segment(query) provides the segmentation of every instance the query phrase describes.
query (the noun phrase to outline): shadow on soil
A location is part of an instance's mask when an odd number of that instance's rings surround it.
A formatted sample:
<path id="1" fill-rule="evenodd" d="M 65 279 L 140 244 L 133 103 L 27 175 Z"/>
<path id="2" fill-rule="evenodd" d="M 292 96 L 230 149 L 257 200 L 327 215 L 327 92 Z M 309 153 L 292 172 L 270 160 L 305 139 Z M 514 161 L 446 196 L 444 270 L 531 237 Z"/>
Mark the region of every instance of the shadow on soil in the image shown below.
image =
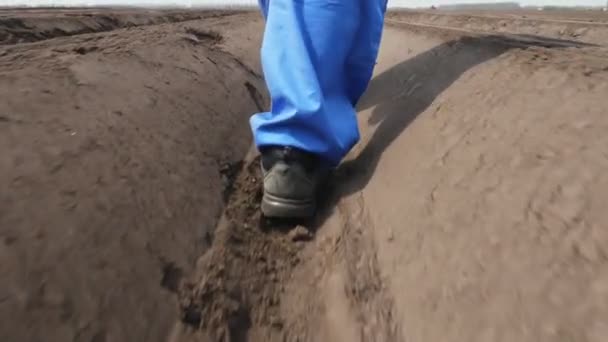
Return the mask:
<path id="1" fill-rule="evenodd" d="M 375 106 L 367 124 L 377 126 L 371 138 L 355 159 L 346 161 L 339 167 L 330 183 L 331 197 L 324 200 L 321 211 L 311 226 L 314 230 L 322 225 L 325 220 L 331 213 L 341 197 L 360 191 L 366 186 L 373 175 L 383 153 L 404 131 L 413 120 L 427 109 L 439 95 L 460 77 L 463 73 L 476 66 L 497 57 L 511 49 L 524 49 L 533 47 L 552 48 L 578 48 L 593 45 L 572 41 L 525 35 L 490 35 L 477 37 L 464 37 L 444 43 L 392 67 L 372 80 L 357 109 L 361 111 Z"/>

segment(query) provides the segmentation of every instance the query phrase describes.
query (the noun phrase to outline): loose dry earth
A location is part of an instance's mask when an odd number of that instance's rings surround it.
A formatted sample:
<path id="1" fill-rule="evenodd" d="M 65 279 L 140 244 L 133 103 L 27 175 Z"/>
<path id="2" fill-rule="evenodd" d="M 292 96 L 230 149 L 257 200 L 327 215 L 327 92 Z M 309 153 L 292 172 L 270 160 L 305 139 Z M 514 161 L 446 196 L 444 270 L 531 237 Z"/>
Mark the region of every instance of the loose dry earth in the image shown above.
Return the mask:
<path id="1" fill-rule="evenodd" d="M 55 23 L 69 12 L 74 26 L 101 27 L 90 33 L 60 30 L 49 36 L 32 23 L 19 30 L 30 43 L 15 41 L 13 28 L 0 27 L 4 45 L 0 47 L 0 322 L 1 341 L 193 341 L 608 341 L 608 215 L 605 209 L 608 191 L 608 51 L 603 45 L 608 39 L 602 15 L 526 15 L 526 27 L 517 13 L 479 13 L 403 12 L 389 15 L 375 77 L 358 108 L 362 140 L 335 174 L 320 214 L 309 222 L 270 222 L 259 217 L 260 179 L 247 118 L 268 104 L 260 73 L 258 51 L 263 24 L 257 13 L 189 13 L 173 21 L 174 12 L 129 12 L 144 19 L 138 27 L 103 27 L 104 17 L 125 15 L 123 11 L 99 10 L 92 12 L 38 10 L 35 16 Z M 0 23 L 22 20 L 33 12 L 3 10 Z M 570 35 L 574 20 L 584 34 Z"/>

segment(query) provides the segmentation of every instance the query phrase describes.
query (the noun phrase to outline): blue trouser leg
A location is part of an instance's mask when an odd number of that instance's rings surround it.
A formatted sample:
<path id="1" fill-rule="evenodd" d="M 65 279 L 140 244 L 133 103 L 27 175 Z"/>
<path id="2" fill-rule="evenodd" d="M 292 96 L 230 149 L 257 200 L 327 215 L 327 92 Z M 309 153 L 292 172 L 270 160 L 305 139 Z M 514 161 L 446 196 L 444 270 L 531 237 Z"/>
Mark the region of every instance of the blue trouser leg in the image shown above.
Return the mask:
<path id="1" fill-rule="evenodd" d="M 359 135 L 354 106 L 368 85 L 377 57 L 387 0 L 259 0 L 262 11 L 266 18 L 266 25 L 262 47 L 262 65 L 271 100 L 271 112 L 259 113 L 250 118 L 256 146 L 291 146 L 320 155 L 333 165 L 337 164 L 359 139 Z"/>
<path id="2" fill-rule="evenodd" d="M 384 17 L 387 7 L 387 0 L 364 0 L 361 2 L 362 14 L 359 27 L 354 44 L 347 59 L 346 69 L 348 77 L 347 80 L 347 93 L 354 107 L 365 91 L 372 77 L 377 58 L 380 45 L 383 28 Z"/>

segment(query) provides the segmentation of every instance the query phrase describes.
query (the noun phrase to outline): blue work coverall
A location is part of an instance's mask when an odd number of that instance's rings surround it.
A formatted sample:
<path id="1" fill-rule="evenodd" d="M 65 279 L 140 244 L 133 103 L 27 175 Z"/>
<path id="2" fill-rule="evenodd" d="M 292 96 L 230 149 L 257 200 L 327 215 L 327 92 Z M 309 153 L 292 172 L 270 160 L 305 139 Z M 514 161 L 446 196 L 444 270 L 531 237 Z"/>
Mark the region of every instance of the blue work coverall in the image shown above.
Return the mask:
<path id="1" fill-rule="evenodd" d="M 258 0 L 266 22 L 261 53 L 262 65 L 267 87 L 271 98 L 271 111 L 254 114 L 250 121 L 256 145 L 260 148 L 267 146 L 290 146 L 317 154 L 335 167 L 359 140 L 355 107 L 371 79 L 379 48 L 387 4 L 387 0 Z"/>

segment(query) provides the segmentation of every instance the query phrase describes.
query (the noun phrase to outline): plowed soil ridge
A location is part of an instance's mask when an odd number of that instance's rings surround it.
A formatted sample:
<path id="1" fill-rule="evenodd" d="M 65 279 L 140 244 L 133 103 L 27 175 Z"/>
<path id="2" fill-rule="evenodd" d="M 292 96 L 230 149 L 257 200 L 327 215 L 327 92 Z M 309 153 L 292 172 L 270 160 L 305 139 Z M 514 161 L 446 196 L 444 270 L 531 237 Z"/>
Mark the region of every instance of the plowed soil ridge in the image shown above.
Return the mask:
<path id="1" fill-rule="evenodd" d="M 76 10 L 60 9 L 41 11 L 21 11 L 18 15 L 13 12 L 6 15 L 0 10 L 0 45 L 33 42 L 59 37 L 76 35 L 88 33 L 105 32 L 123 28 L 172 23 L 213 18 L 240 13 L 233 11 L 169 11 L 153 10 L 145 11 L 127 10 L 119 11 L 108 8 L 104 9 L 78 11 Z"/>
<path id="2" fill-rule="evenodd" d="M 484 15 L 475 15 L 459 12 L 454 13 L 437 11 L 395 11 L 389 13 L 388 19 L 413 24 L 450 27 L 463 30 L 480 30 L 497 33 L 522 34 L 541 36 L 551 38 L 577 41 L 600 45 L 606 45 L 605 37 L 608 33 L 608 12 L 595 11 L 591 12 L 580 12 L 572 11 L 573 15 L 579 15 L 578 20 L 566 19 L 560 19 L 558 14 L 551 16 L 551 12 L 547 12 L 544 17 L 537 13 L 526 12 L 509 14 L 505 13 L 500 16 L 488 14 Z"/>
<path id="3" fill-rule="evenodd" d="M 149 26 L 61 38 L 0 48 L 0 259 L 0 341 L 164 341 L 176 317 L 175 291 L 183 274 L 189 274 L 197 259 L 208 247 L 224 205 L 223 199 L 231 194 L 230 180 L 249 149 L 251 134 L 246 119 L 266 101 L 261 80 L 251 67 L 253 57 L 233 55 L 230 44 L 221 39 L 240 33 L 210 30 L 211 20 L 221 29 L 222 19 L 251 33 L 249 16 Z M 239 48 L 250 49 L 244 39 L 239 42 Z"/>

